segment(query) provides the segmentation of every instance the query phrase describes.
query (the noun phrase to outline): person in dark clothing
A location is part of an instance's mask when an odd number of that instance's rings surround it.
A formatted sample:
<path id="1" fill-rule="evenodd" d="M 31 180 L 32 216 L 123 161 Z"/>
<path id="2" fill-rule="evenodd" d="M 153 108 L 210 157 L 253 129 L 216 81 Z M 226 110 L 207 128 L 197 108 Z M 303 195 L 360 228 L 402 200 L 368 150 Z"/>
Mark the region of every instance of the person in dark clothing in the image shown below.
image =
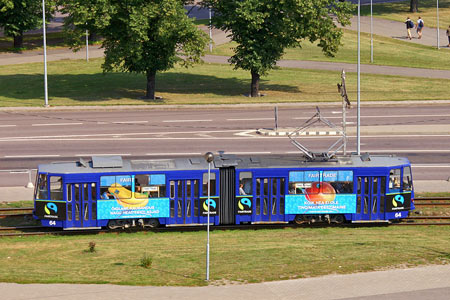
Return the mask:
<path id="1" fill-rule="evenodd" d="M 407 30 L 407 37 L 411 40 L 412 38 L 411 33 L 411 29 L 414 28 L 414 24 L 412 20 L 408 17 L 405 22 Z"/>

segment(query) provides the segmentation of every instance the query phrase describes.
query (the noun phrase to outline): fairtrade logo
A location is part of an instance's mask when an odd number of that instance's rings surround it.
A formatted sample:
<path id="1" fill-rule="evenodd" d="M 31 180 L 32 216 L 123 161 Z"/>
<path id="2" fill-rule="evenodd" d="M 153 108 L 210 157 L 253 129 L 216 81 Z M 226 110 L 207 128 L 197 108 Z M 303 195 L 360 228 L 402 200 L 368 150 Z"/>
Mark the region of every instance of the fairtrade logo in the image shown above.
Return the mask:
<path id="1" fill-rule="evenodd" d="M 392 203 L 394 207 L 397 207 L 399 202 L 400 203 L 403 205 L 404 201 L 405 201 L 403 196 L 401 195 L 396 195 L 393 199 Z"/>
<path id="2" fill-rule="evenodd" d="M 45 211 L 47 215 L 53 214 L 52 213 L 52 211 L 55 215 L 57 212 L 57 205 L 54 203 L 47 203 L 45 207 L 44 208 Z"/>
<path id="3" fill-rule="evenodd" d="M 249 210 L 251 207 L 251 200 L 247 198 L 243 198 L 239 200 L 238 205 L 238 206 L 240 210 L 244 210 L 244 206 L 245 204 L 248 208 Z"/>
<path id="4" fill-rule="evenodd" d="M 216 202 L 214 201 L 215 200 L 210 199 L 206 200 L 203 204 L 203 208 L 206 212 L 208 209 L 208 203 L 209 205 L 209 206 L 214 208 L 215 210 L 216 206 Z"/>

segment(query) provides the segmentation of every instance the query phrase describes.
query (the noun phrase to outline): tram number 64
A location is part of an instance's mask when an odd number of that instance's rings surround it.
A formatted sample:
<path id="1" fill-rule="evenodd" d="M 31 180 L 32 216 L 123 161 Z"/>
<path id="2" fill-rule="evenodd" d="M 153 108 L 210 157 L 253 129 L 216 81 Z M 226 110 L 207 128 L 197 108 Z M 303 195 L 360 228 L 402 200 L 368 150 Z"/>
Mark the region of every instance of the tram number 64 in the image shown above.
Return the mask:
<path id="1" fill-rule="evenodd" d="M 400 218 L 401 217 L 401 213 L 399 212 L 397 213 L 395 213 L 395 218 Z"/>
<path id="2" fill-rule="evenodd" d="M 51 226 L 55 226 L 56 225 L 56 221 L 49 221 L 49 225 Z"/>

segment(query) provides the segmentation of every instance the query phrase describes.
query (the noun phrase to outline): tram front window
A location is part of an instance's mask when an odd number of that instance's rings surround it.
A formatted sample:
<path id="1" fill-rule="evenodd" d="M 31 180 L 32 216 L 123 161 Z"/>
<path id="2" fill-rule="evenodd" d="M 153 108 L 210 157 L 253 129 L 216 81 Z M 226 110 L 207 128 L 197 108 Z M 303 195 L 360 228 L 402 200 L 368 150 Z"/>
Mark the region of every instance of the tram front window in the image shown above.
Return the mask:
<path id="1" fill-rule="evenodd" d="M 38 181 L 36 187 L 36 199 L 40 199 L 44 200 L 48 199 L 48 188 L 47 175 L 45 174 L 39 174 Z"/>
<path id="2" fill-rule="evenodd" d="M 405 167 L 403 170 L 403 190 L 406 191 L 411 191 L 412 189 L 412 183 L 411 168 L 409 167 Z"/>

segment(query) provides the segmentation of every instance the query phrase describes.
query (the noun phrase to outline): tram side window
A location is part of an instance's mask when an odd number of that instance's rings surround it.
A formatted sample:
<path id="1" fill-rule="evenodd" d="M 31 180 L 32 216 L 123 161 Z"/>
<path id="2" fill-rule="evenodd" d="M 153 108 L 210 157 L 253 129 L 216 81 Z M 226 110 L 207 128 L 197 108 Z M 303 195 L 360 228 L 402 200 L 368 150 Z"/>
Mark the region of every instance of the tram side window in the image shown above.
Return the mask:
<path id="1" fill-rule="evenodd" d="M 391 171 L 390 169 L 389 184 L 389 188 L 391 191 L 394 190 L 400 190 L 401 184 L 401 169 L 392 169 Z"/>
<path id="2" fill-rule="evenodd" d="M 289 194 L 314 194 L 320 192 L 320 171 L 294 171 L 289 173 Z"/>
<path id="3" fill-rule="evenodd" d="M 113 199 L 116 197 L 120 198 L 125 199 L 131 198 L 132 177 L 128 175 L 121 175 L 117 176 L 100 176 L 100 199 Z"/>
<path id="4" fill-rule="evenodd" d="M 323 171 L 323 182 L 327 182 L 334 189 L 332 189 L 327 185 L 323 183 L 322 189 L 322 193 L 330 193 L 349 194 L 353 193 L 353 171 Z"/>
<path id="5" fill-rule="evenodd" d="M 36 186 L 36 199 L 48 199 L 48 190 L 47 175 L 45 174 L 40 174 L 38 178 L 38 182 Z"/>
<path id="6" fill-rule="evenodd" d="M 51 200 L 63 200 L 63 194 L 62 177 L 58 176 L 50 176 L 50 196 Z"/>
<path id="7" fill-rule="evenodd" d="M 151 174 L 147 175 L 135 175 L 135 198 L 153 198 L 166 197 L 166 179 L 164 174 Z"/>
<path id="8" fill-rule="evenodd" d="M 239 177 L 239 194 L 242 195 L 249 195 L 253 194 L 252 187 L 252 172 L 240 172 Z"/>
<path id="9" fill-rule="evenodd" d="M 210 173 L 210 186 L 211 192 L 210 190 L 210 195 L 216 195 L 216 174 L 214 173 Z M 208 173 L 203 173 L 203 196 L 208 196 Z"/>
<path id="10" fill-rule="evenodd" d="M 411 191 L 412 189 L 412 183 L 411 168 L 409 167 L 404 167 L 403 172 L 403 190 L 406 191 Z"/>

